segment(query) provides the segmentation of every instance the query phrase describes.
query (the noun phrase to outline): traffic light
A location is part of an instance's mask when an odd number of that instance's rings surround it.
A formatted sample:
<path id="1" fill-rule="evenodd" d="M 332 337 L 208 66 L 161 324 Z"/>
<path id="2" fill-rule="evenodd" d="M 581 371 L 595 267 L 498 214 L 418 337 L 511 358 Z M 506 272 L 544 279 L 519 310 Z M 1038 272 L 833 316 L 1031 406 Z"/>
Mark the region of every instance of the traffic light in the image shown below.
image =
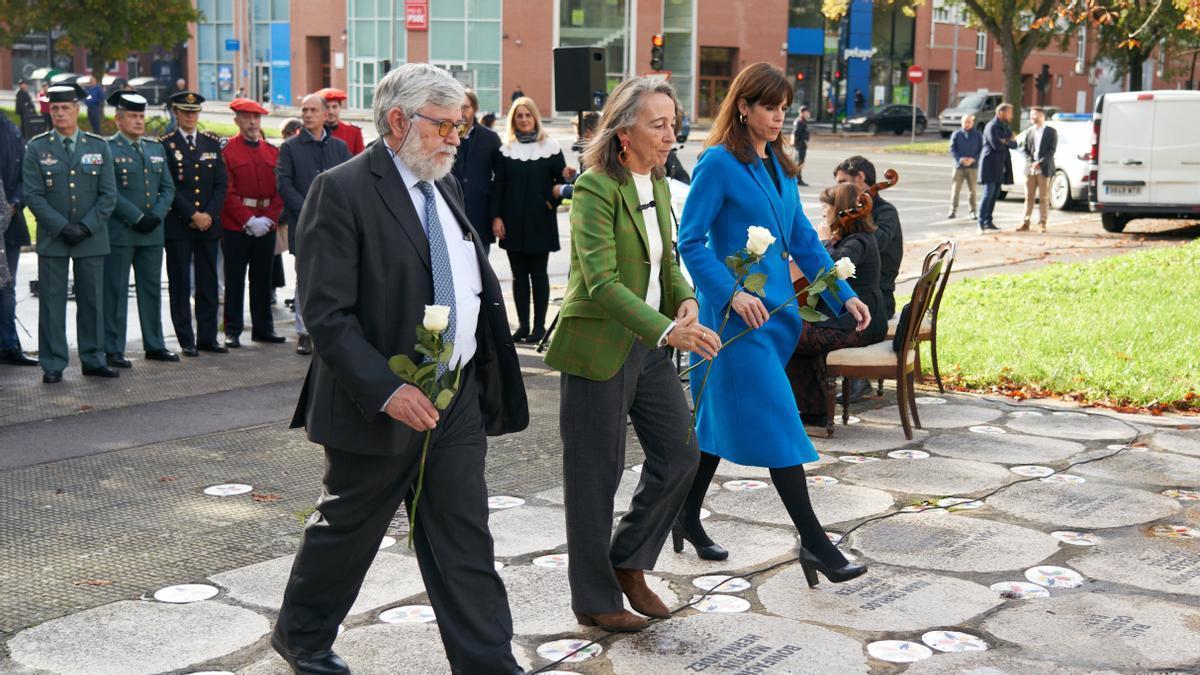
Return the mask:
<path id="1" fill-rule="evenodd" d="M 796 73 L 796 80 L 802 84 L 805 80 L 805 72 L 801 71 Z"/>
<path id="2" fill-rule="evenodd" d="M 837 82 L 841 81 L 842 77 L 842 71 L 839 69 L 835 69 L 834 74 L 834 81 Z"/>
<path id="3" fill-rule="evenodd" d="M 652 37 L 652 43 L 650 63 L 651 70 L 656 71 L 662 70 L 664 54 L 663 48 L 664 44 L 664 38 L 662 34 L 654 34 Z"/>

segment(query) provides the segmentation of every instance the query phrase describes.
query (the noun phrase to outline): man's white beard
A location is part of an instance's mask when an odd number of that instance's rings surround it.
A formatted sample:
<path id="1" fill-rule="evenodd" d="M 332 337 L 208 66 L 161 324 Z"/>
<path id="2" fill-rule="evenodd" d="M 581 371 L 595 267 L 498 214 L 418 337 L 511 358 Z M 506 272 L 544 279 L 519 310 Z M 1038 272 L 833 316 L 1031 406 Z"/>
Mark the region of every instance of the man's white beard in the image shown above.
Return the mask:
<path id="1" fill-rule="evenodd" d="M 440 150 L 432 155 L 423 154 L 417 142 L 410 146 L 405 142 L 401 147 L 399 153 L 401 160 L 421 181 L 434 182 L 446 176 L 452 170 L 456 150 L 451 149 L 448 151 Z"/>

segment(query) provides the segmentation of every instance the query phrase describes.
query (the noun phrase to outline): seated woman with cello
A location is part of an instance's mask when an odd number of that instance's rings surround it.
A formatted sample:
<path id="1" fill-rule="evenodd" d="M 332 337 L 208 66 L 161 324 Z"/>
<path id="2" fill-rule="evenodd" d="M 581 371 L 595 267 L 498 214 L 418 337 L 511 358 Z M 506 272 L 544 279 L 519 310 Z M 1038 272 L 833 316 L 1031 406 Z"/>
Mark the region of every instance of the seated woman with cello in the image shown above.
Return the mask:
<path id="1" fill-rule="evenodd" d="M 816 228 L 831 259 L 849 258 L 855 265 L 856 275 L 847 281 L 870 311 L 871 321 L 866 330 L 858 333 L 853 317 L 845 315 L 805 326 L 796 349 L 787 366 L 787 372 L 804 424 L 810 426 L 826 426 L 827 394 L 825 383 L 825 353 L 838 349 L 865 346 L 878 342 L 886 337 L 887 321 L 880 281 L 880 253 L 873 233 L 875 226 L 871 218 L 872 198 L 869 191 L 860 195 L 853 184 L 843 183 L 826 188 L 820 195 L 824 221 Z M 818 306 L 827 316 L 832 313 Z"/>

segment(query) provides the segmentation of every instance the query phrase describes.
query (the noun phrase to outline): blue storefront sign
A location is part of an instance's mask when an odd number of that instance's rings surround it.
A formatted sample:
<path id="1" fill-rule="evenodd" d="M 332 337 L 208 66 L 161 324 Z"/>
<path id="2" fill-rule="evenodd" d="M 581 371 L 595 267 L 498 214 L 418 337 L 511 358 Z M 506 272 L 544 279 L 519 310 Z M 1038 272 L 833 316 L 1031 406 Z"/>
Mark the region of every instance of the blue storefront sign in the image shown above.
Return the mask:
<path id="1" fill-rule="evenodd" d="M 862 91 L 869 107 L 871 100 L 870 86 L 871 72 L 871 58 L 874 53 L 872 45 L 874 3 L 869 0 L 854 0 L 850 8 L 843 52 L 846 72 L 845 78 L 846 86 L 843 96 L 842 109 L 849 117 L 855 113 L 855 91 Z"/>
<path id="2" fill-rule="evenodd" d="M 270 28 L 270 68 L 271 102 L 276 105 L 291 105 L 290 42 L 290 24 L 284 23 L 271 23 Z"/>
<path id="3" fill-rule="evenodd" d="M 225 39 L 225 50 L 235 52 L 240 51 L 240 41 L 237 39 Z"/>

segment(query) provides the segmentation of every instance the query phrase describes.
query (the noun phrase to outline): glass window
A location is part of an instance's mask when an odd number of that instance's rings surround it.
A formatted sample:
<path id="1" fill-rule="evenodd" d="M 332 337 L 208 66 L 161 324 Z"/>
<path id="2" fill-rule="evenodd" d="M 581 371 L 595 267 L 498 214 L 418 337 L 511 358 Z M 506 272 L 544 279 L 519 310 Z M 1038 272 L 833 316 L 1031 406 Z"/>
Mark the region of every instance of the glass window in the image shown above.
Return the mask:
<path id="1" fill-rule="evenodd" d="M 450 21 L 432 20 L 430 27 L 429 35 L 430 55 L 430 61 L 453 61 L 462 60 L 466 53 L 466 38 L 462 21 Z"/>
<path id="2" fill-rule="evenodd" d="M 271 0 L 272 6 L 272 19 L 275 21 L 287 21 L 290 19 L 289 0 Z"/>
<path id="3" fill-rule="evenodd" d="M 216 0 L 216 5 L 215 22 L 231 22 L 233 18 L 232 7 L 232 0 Z"/>
<path id="4" fill-rule="evenodd" d="M 471 19 L 501 19 L 501 0 L 467 0 L 467 7 L 466 16 Z"/>
<path id="5" fill-rule="evenodd" d="M 375 0 L 353 0 L 353 4 L 351 8 L 351 16 L 358 18 L 367 18 L 376 16 L 376 4 Z"/>
<path id="6" fill-rule="evenodd" d="M 492 21 L 486 22 L 472 21 L 467 23 L 467 37 L 468 51 L 466 56 L 473 60 L 501 61 L 501 36 L 500 23 Z"/>
<path id="7" fill-rule="evenodd" d="M 198 25 L 197 32 L 198 61 L 211 61 L 217 59 L 217 54 L 215 48 L 215 25 L 203 23 Z"/>
<path id="8" fill-rule="evenodd" d="M 262 23 L 255 25 L 253 33 L 254 49 L 253 60 L 256 62 L 266 62 L 270 60 L 270 24 Z"/>
<path id="9" fill-rule="evenodd" d="M 500 64 L 469 63 L 467 68 L 475 72 L 475 87 L 477 90 L 488 89 L 498 89 L 500 85 Z"/>
<path id="10" fill-rule="evenodd" d="M 355 21 L 351 24 L 355 27 L 350 37 L 352 44 L 353 56 L 358 57 L 363 57 L 374 56 L 376 53 L 375 26 L 373 21 Z"/>
<path id="11" fill-rule="evenodd" d="M 199 93 L 207 99 L 214 100 L 218 99 L 216 71 L 216 66 L 213 64 L 199 64 L 198 68 L 199 86 Z"/>
<path id="12" fill-rule="evenodd" d="M 978 69 L 985 69 L 987 66 L 987 58 L 988 36 L 987 32 L 979 31 L 977 34 L 976 57 L 976 62 L 975 67 Z"/>
<path id="13" fill-rule="evenodd" d="M 216 16 L 215 11 L 215 0 L 198 0 L 197 4 L 197 8 L 204 16 L 202 20 L 206 21 L 210 21 L 214 20 Z"/>
<path id="14" fill-rule="evenodd" d="M 466 17 L 465 12 L 466 0 L 432 0 L 429 4 L 430 17 L 433 19 L 462 19 Z"/>
<path id="15" fill-rule="evenodd" d="M 585 46 L 604 45 L 606 49 L 606 71 L 610 78 L 622 78 L 625 70 L 626 0 L 560 0 L 559 46 Z"/>
<path id="16" fill-rule="evenodd" d="M 270 4 L 271 0 L 252 0 L 252 14 L 254 21 L 266 21 L 270 19 Z"/>

